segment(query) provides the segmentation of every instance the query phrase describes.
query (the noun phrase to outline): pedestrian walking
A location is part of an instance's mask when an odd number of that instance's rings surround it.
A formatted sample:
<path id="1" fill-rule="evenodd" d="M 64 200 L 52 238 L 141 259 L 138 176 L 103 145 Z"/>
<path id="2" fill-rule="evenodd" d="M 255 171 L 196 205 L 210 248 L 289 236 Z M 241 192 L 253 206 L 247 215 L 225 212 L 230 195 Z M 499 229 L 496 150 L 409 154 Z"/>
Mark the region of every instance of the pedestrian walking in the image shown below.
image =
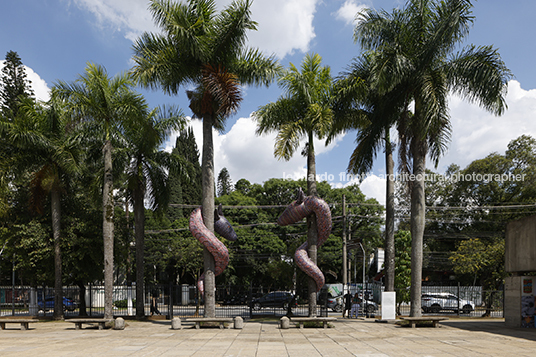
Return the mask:
<path id="1" fill-rule="evenodd" d="M 350 314 L 350 318 L 353 316 L 355 316 L 355 318 L 359 318 L 358 317 L 360 306 L 361 299 L 359 298 L 358 293 L 355 293 L 355 294 L 352 300 L 352 305 Z"/>
<path id="2" fill-rule="evenodd" d="M 160 311 L 159 311 L 157 306 L 158 292 L 156 289 L 153 289 L 152 293 L 151 306 L 151 316 L 153 316 L 153 314 L 161 315 Z"/>

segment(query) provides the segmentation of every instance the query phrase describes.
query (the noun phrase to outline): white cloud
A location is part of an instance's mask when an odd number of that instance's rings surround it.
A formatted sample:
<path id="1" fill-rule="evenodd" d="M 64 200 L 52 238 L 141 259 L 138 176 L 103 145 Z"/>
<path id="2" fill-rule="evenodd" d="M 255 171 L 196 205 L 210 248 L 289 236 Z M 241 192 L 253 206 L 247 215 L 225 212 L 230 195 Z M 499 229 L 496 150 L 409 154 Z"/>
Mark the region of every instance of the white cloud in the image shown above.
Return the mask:
<path id="1" fill-rule="evenodd" d="M 227 168 L 234 182 L 240 179 L 244 178 L 253 183 L 262 183 L 271 178 L 286 178 L 297 179 L 306 177 L 306 159 L 300 155 L 300 148 L 289 161 L 275 159 L 273 153 L 276 133 L 259 136 L 255 136 L 256 122 L 250 118 L 239 118 L 226 134 L 220 134 L 213 130 L 215 177 L 223 167 Z M 315 147 L 317 155 L 328 154 L 342 139 L 342 135 L 327 147 L 323 146 L 323 141 L 315 140 Z M 191 123 L 200 154 L 202 153 L 202 122 L 194 119 Z M 175 143 L 177 134 L 175 134 L 167 142 L 166 151 L 171 151 Z"/>
<path id="2" fill-rule="evenodd" d="M 292 1 L 282 0 L 256 0 L 252 6 L 252 19 L 258 22 L 258 30 L 248 34 L 252 48 L 256 47 L 267 53 L 274 53 L 280 58 L 284 58 L 286 55 L 291 54 L 296 50 L 303 52 L 308 52 L 311 41 L 316 37 L 313 25 L 314 14 L 319 0 L 296 0 Z"/>
<path id="3" fill-rule="evenodd" d="M 251 7 L 252 19 L 258 23 L 258 31 L 249 31 L 250 46 L 258 48 L 268 54 L 275 53 L 277 57 L 282 58 L 296 50 L 307 52 L 311 41 L 315 38 L 315 34 L 313 24 L 313 20 L 316 7 L 320 0 L 255 0 Z M 79 7 L 92 13 L 96 16 L 99 26 L 105 29 L 122 32 L 127 39 L 134 41 L 143 31 L 157 31 L 148 8 L 148 0 L 73 0 Z M 232 1 L 218 1 L 220 9 Z"/>
<path id="4" fill-rule="evenodd" d="M 46 82 L 31 68 L 27 66 L 24 66 L 27 78 L 31 83 L 30 85 L 32 90 L 34 91 L 35 98 L 42 101 L 48 101 L 50 98 L 50 90 Z M 0 60 L 0 68 L 3 68 L 5 60 Z"/>
<path id="5" fill-rule="evenodd" d="M 447 153 L 440 161 L 439 171 L 444 171 L 449 164 L 454 163 L 463 168 L 475 160 L 483 158 L 493 152 L 504 153 L 510 141 L 524 134 L 530 135 L 536 138 L 536 125 L 534 125 L 534 113 L 536 113 L 536 89 L 528 90 L 523 89 L 518 81 L 510 80 L 508 87 L 508 93 L 506 99 L 509 109 L 501 116 L 494 116 L 475 104 L 471 104 L 457 96 L 451 96 L 449 101 L 452 127 L 452 139 Z"/>
<path id="6" fill-rule="evenodd" d="M 25 66 L 27 77 L 31 82 L 31 87 L 34 92 L 36 99 L 43 101 L 48 101 L 50 98 L 50 90 L 47 84 L 34 70 L 29 67 Z"/>
<path id="7" fill-rule="evenodd" d="M 337 12 L 334 13 L 337 19 L 344 21 L 348 25 L 354 25 L 356 21 L 356 15 L 370 6 L 362 4 L 358 4 L 356 0 L 346 0 L 343 5 L 339 8 Z"/>
<path id="8" fill-rule="evenodd" d="M 360 176 L 356 177 L 350 174 L 345 174 L 348 176 L 339 176 L 336 178 L 341 179 L 341 181 L 333 183 L 331 187 L 338 188 L 346 187 L 354 185 L 358 185 L 362 193 L 365 194 L 366 198 L 375 198 L 380 204 L 385 205 L 386 199 L 386 180 L 385 175 L 367 174 L 364 179 L 360 183 Z"/>
<path id="9" fill-rule="evenodd" d="M 363 181 L 360 185 L 360 188 L 367 198 L 375 198 L 380 204 L 385 205 L 386 199 L 386 181 L 385 177 L 381 177 L 376 175 L 368 175 Z"/>
<path id="10" fill-rule="evenodd" d="M 103 0 L 73 0 L 81 8 L 87 10 L 95 15 L 98 21 L 98 25 L 104 29 L 122 32 L 126 38 L 132 41 L 136 40 L 144 31 L 156 31 L 151 14 L 148 9 L 148 0 L 115 0 L 111 1 Z"/>

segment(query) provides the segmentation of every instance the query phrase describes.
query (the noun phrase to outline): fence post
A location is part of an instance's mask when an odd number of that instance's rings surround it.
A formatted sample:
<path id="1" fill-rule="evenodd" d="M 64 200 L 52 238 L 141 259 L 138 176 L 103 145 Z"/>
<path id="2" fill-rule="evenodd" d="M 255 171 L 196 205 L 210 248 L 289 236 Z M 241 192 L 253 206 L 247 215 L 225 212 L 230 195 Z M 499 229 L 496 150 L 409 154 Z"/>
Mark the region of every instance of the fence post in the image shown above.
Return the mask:
<path id="1" fill-rule="evenodd" d="M 90 282 L 89 287 L 89 316 L 93 316 L 92 313 L 92 285 Z"/>
<path id="2" fill-rule="evenodd" d="M 12 314 L 14 317 L 15 313 L 15 253 L 13 253 L 13 257 L 12 278 L 12 297 L 11 295 L 12 303 Z"/>
<path id="3" fill-rule="evenodd" d="M 252 285 L 250 282 L 249 300 L 248 302 L 250 315 L 250 319 L 254 318 L 253 317 L 253 311 L 252 307 L 253 297 L 253 292 Z"/>
<path id="4" fill-rule="evenodd" d="M 460 282 L 458 282 L 457 287 L 457 315 L 459 318 L 460 314 Z"/>
<path id="5" fill-rule="evenodd" d="M 173 286 L 171 281 L 170 280 L 169 287 L 169 300 L 168 311 L 169 319 L 172 320 L 173 318 Z"/>
<path id="6" fill-rule="evenodd" d="M 505 289 L 506 291 L 505 286 L 503 283 L 502 292 L 502 316 L 504 319 L 505 315 Z"/>

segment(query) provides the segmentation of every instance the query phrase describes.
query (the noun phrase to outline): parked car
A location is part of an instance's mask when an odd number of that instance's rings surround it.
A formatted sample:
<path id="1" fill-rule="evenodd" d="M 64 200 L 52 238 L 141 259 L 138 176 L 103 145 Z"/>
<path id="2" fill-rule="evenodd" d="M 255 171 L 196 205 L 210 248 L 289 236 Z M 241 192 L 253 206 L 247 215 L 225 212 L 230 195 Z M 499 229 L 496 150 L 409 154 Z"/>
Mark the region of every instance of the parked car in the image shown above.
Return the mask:
<path id="1" fill-rule="evenodd" d="M 53 295 L 49 295 L 51 296 L 45 296 L 45 301 L 44 305 L 42 299 L 38 298 L 38 307 L 40 310 L 44 310 L 53 309 L 54 307 L 54 302 L 55 300 Z M 77 304 L 72 299 L 65 297 L 63 297 L 63 308 L 64 310 L 73 311 L 77 308 Z"/>
<path id="2" fill-rule="evenodd" d="M 344 304 L 344 299 L 343 295 L 339 295 L 339 296 L 331 298 L 332 297 L 328 298 L 327 306 L 336 312 L 342 312 Z M 368 300 L 364 300 L 364 312 L 369 313 L 373 313 L 378 310 L 378 306 L 374 301 Z"/>
<path id="3" fill-rule="evenodd" d="M 252 300 L 251 307 L 255 310 L 259 310 L 265 307 L 276 307 L 286 309 L 288 308 L 288 304 L 292 302 L 293 305 L 292 308 L 296 307 L 297 305 L 296 299 L 294 299 L 294 295 L 289 292 L 275 291 L 267 294 L 259 298 Z"/>
<path id="4" fill-rule="evenodd" d="M 443 310 L 448 310 L 456 312 L 460 311 L 465 314 L 468 314 L 474 310 L 475 306 L 474 302 L 467 300 L 463 299 L 459 299 L 456 295 L 449 293 L 423 293 L 421 300 L 421 305 L 423 312 L 428 313 L 438 313 Z"/>

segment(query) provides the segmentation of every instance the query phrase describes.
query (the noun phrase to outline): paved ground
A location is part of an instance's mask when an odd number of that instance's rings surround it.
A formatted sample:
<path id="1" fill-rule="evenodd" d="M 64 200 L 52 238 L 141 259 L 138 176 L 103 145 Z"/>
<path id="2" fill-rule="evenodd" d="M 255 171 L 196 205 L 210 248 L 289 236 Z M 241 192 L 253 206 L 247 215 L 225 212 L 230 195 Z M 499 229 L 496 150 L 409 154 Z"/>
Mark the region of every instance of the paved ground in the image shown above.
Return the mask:
<path id="1" fill-rule="evenodd" d="M 399 326 L 392 323 L 375 323 L 373 319 L 363 320 L 338 319 L 330 329 L 314 328 L 280 330 L 276 321 L 246 321 L 243 330 L 211 328 L 194 329 L 192 324 L 183 324 L 183 330 L 172 330 L 170 321 L 163 320 L 142 322 L 128 320 L 126 330 L 100 330 L 91 327 L 80 330 L 74 330 L 74 324 L 65 322 L 43 322 L 31 324 L 30 330 L 20 331 L 18 324 L 6 324 L 6 330 L 0 331 L 0 356 L 210 356 L 295 356 L 299 357 L 332 356 L 533 356 L 536 349 L 536 329 L 505 328 L 503 320 L 451 320 L 443 323 L 440 328 L 423 327 L 414 329 Z"/>

